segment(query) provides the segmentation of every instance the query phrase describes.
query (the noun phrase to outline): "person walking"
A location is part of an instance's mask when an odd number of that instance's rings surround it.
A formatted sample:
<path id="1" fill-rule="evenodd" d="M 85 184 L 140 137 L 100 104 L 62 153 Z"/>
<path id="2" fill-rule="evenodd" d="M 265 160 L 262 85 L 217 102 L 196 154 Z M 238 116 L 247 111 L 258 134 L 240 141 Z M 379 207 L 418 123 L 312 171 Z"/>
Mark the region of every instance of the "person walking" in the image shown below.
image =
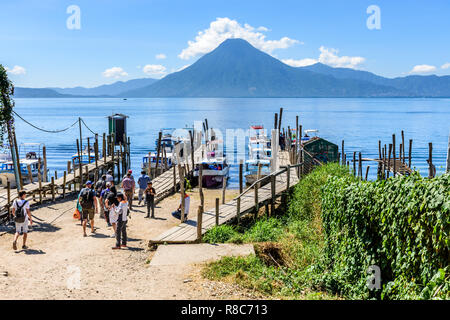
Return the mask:
<path id="1" fill-rule="evenodd" d="M 139 192 L 138 195 L 138 205 L 140 205 L 143 198 L 144 192 L 145 192 L 149 182 L 152 180 L 150 178 L 147 174 L 146 176 L 146 171 L 142 170 L 141 175 L 138 179 Z"/>
<path id="2" fill-rule="evenodd" d="M 98 181 L 96 183 L 94 188 L 96 192 L 96 196 L 98 200 L 98 202 L 99 214 L 100 218 L 106 218 L 104 211 L 104 206 L 102 200 L 103 200 L 101 196 L 103 192 L 107 187 L 106 186 L 107 182 L 106 181 L 106 175 L 102 175 L 101 179 Z"/>
<path id="3" fill-rule="evenodd" d="M 110 168 L 110 171 L 109 169 L 106 175 L 106 182 L 114 182 L 113 172 Z"/>
<path id="4" fill-rule="evenodd" d="M 106 187 L 105 189 L 101 191 L 100 198 L 100 204 L 104 213 L 104 218 L 109 228 L 111 225 L 109 217 L 109 208 L 107 208 L 106 203 L 107 198 L 109 193 L 112 192 L 110 188 L 111 188 L 111 183 L 107 182 L 109 183 L 106 183 Z"/>
<path id="5" fill-rule="evenodd" d="M 103 193 L 103 196 L 105 200 L 105 210 L 108 214 L 108 226 L 112 226 L 114 233 L 110 236 L 115 237 L 117 230 L 117 215 L 115 211 L 115 207 L 119 205 L 119 203 L 117 199 L 117 191 L 115 186 L 109 183 L 108 190 L 107 188 L 108 192 Z"/>
<path id="6" fill-rule="evenodd" d="M 122 183 L 122 187 L 124 191 L 127 202 L 128 200 L 129 205 L 129 209 L 132 210 L 132 206 L 135 188 L 135 182 L 132 178 L 131 180 L 131 173 L 127 173 L 126 177 L 123 179 Z"/>
<path id="7" fill-rule="evenodd" d="M 150 218 L 150 210 L 151 212 L 151 218 L 155 218 L 154 214 L 154 210 L 155 206 L 154 201 L 156 194 L 156 192 L 152 185 L 152 181 L 148 182 L 148 185 L 144 192 L 145 194 L 145 200 L 147 207 L 147 214 L 146 218 Z"/>
<path id="8" fill-rule="evenodd" d="M 111 249 L 127 248 L 127 231 L 126 231 L 128 216 L 127 218 L 128 210 L 128 203 L 125 197 L 122 193 L 117 193 L 117 199 L 119 203 L 117 206 L 115 204 L 114 207 L 115 212 L 118 216 L 117 217 L 116 244 L 117 245 Z"/>
<path id="9" fill-rule="evenodd" d="M 135 181 L 133 174 L 132 176 L 132 171 L 130 168 L 127 172 L 127 174 L 123 176 L 122 180 L 126 178 L 128 174 L 130 174 L 130 178 L 134 181 Z"/>
<path id="10" fill-rule="evenodd" d="M 87 180 L 86 185 L 80 192 L 79 197 L 80 204 L 82 209 L 82 218 L 83 236 L 85 237 L 87 236 L 86 232 L 87 220 L 89 219 L 90 221 L 91 233 L 95 233 L 94 222 L 94 217 L 97 210 L 97 199 L 95 192 L 92 188 L 92 182 Z"/>
<path id="11" fill-rule="evenodd" d="M 18 199 L 15 200 L 12 207 L 12 214 L 14 218 L 15 222 L 16 232 L 14 238 L 13 245 L 13 249 L 17 251 L 17 241 L 20 235 L 23 234 L 23 242 L 22 249 L 27 249 L 28 247 L 26 245 L 28 230 L 28 224 L 32 225 L 32 219 L 29 202 L 25 200 L 26 196 L 26 191 L 20 191 Z"/>

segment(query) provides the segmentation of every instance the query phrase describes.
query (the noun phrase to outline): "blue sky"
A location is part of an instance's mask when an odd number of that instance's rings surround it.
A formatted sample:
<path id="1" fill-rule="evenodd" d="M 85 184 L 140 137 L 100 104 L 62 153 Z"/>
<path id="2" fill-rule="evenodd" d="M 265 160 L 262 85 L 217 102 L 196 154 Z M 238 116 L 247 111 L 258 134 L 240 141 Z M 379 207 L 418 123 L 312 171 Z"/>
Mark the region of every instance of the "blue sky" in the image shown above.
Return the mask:
<path id="1" fill-rule="evenodd" d="M 450 75 L 450 0 L 418 1 L 395 0 L 296 1 L 210 0 L 206 1 L 166 0 L 128 0 L 124 1 L 106 0 L 38 0 L 0 0 L 0 62 L 8 68 L 11 78 L 17 86 L 36 87 L 51 87 L 92 86 L 143 77 L 159 78 L 192 63 L 227 37 L 245 37 L 257 47 L 294 66 L 300 66 L 319 61 L 334 66 L 341 66 L 367 70 L 387 77 L 404 76 L 410 74 L 429 74 Z M 381 13 L 381 30 L 368 30 L 366 22 L 369 16 L 366 11 L 370 5 L 378 5 Z M 66 23 L 70 15 L 66 11 L 71 4 L 80 7 L 80 29 L 69 30 Z"/>

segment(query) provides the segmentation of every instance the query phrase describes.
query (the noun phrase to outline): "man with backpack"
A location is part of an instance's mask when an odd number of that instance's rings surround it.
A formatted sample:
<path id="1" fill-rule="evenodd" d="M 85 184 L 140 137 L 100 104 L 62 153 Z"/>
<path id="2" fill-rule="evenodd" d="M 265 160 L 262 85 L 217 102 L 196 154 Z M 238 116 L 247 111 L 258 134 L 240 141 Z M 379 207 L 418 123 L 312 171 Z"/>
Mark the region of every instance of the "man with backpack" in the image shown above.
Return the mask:
<path id="1" fill-rule="evenodd" d="M 100 218 L 104 218 L 105 217 L 103 207 L 101 194 L 106 188 L 107 183 L 106 180 L 106 175 L 102 175 L 101 180 L 97 181 L 95 185 L 96 196 L 99 201 L 99 212 Z"/>
<path id="2" fill-rule="evenodd" d="M 79 196 L 79 200 L 82 210 L 82 218 L 83 234 L 85 238 L 87 236 L 86 232 L 87 220 L 90 219 L 91 233 L 95 233 L 94 224 L 94 216 L 97 209 L 97 199 L 95 191 L 92 188 L 92 184 L 91 180 L 86 182 L 86 187 L 81 190 Z"/>
<path id="3" fill-rule="evenodd" d="M 135 187 L 135 181 L 131 178 L 131 174 L 129 171 L 126 176 L 123 180 L 122 183 L 122 187 L 124 191 L 126 199 L 128 202 L 128 206 L 129 210 L 133 210 L 132 206 L 133 202 L 134 193 Z"/>
<path id="4" fill-rule="evenodd" d="M 15 220 L 16 232 L 14 238 L 13 245 L 13 249 L 17 251 L 17 241 L 20 235 L 23 234 L 23 244 L 22 249 L 27 249 L 26 243 L 28 230 L 28 223 L 32 224 L 32 219 L 29 202 L 25 199 L 26 195 L 26 191 L 19 191 L 19 198 L 14 201 L 12 208 L 12 214 Z"/>

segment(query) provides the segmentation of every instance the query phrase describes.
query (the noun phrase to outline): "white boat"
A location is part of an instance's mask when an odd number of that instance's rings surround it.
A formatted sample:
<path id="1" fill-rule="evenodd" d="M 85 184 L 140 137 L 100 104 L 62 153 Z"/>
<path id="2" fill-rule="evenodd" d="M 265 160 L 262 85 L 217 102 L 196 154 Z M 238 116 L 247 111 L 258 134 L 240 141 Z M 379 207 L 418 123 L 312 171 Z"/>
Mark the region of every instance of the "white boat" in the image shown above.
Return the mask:
<path id="1" fill-rule="evenodd" d="M 42 175 L 42 181 L 46 180 L 45 179 L 44 172 L 44 163 L 41 158 L 41 151 L 43 144 L 37 143 L 22 143 L 19 148 L 19 155 L 25 154 L 24 158 L 21 158 L 19 162 L 22 179 L 24 183 L 37 182 L 39 170 Z M 0 185 L 6 187 L 9 180 L 10 186 L 14 188 L 17 186 L 14 170 L 14 163 L 11 160 L 0 163 Z M 39 166 L 39 159 L 41 159 L 41 165 L 39 169 Z M 33 149 L 38 148 L 37 151 Z M 31 178 L 30 175 L 30 170 L 31 172 Z"/>
<path id="2" fill-rule="evenodd" d="M 72 160 L 74 167 L 79 167 L 80 161 L 80 157 L 81 159 L 81 163 L 82 165 L 92 163 L 96 162 L 95 161 L 95 151 L 93 146 L 92 146 L 88 149 L 87 145 L 82 152 L 80 156 L 76 153 L 72 155 Z"/>
<path id="3" fill-rule="evenodd" d="M 250 132 L 248 149 L 249 159 L 245 163 L 245 171 L 246 169 L 245 177 L 247 185 L 251 185 L 258 180 L 258 172 L 261 179 L 270 173 L 270 163 L 272 154 L 271 153 L 270 140 L 267 136 L 265 132 L 264 127 L 260 125 L 250 126 Z M 258 167 L 261 166 L 261 169 Z"/>
<path id="4" fill-rule="evenodd" d="M 221 141 L 214 140 L 208 142 L 205 147 L 204 156 L 201 160 L 196 162 L 195 167 L 194 173 L 194 177 L 198 177 L 199 175 L 200 166 L 202 166 L 202 185 L 208 188 L 212 188 L 219 187 L 223 186 L 224 177 L 228 178 L 229 174 L 229 166 L 227 162 L 226 156 L 223 152 L 223 142 Z"/>
<path id="5" fill-rule="evenodd" d="M 150 155 L 150 161 L 149 160 L 149 155 L 144 156 L 143 158 L 142 165 L 142 169 L 147 171 L 149 162 L 151 163 L 150 164 L 152 169 L 156 168 L 157 159 L 158 161 L 158 168 L 164 167 L 166 165 L 164 157 L 163 158 L 160 153 L 159 161 L 157 158 L 157 152 L 151 152 Z M 167 164 L 167 168 L 171 168 L 172 166 L 177 164 L 172 152 L 167 152 L 166 150 Z"/>

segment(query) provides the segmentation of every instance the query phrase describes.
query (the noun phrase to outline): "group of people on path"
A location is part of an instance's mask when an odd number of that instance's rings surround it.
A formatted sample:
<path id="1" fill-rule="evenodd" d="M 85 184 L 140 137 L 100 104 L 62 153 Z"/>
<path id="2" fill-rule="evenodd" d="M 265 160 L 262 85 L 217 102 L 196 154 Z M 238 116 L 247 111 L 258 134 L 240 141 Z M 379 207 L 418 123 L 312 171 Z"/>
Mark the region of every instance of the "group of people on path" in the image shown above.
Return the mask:
<path id="1" fill-rule="evenodd" d="M 87 181 L 84 187 L 79 194 L 77 208 L 80 212 L 80 217 L 82 221 L 83 233 L 83 237 L 87 236 L 86 232 L 88 220 L 91 228 L 91 233 L 95 234 L 94 219 L 95 213 L 103 215 L 108 226 L 113 228 L 114 232 L 112 236 L 116 238 L 116 244 L 112 249 L 127 248 L 127 224 L 130 213 L 133 209 L 133 201 L 136 185 L 134 178 L 132 174 L 132 170 L 129 170 L 122 180 L 122 186 L 123 192 L 118 191 L 114 184 L 114 180 L 111 170 L 93 185 L 92 181 Z M 154 204 L 156 192 L 152 185 L 150 177 L 146 175 L 145 171 L 141 171 L 141 175 L 137 180 L 139 188 L 138 205 L 140 205 L 144 197 L 147 205 L 147 214 L 146 218 L 155 218 Z"/>
<path id="2" fill-rule="evenodd" d="M 133 201 L 136 184 L 131 170 L 129 170 L 122 180 L 122 185 L 123 193 L 117 190 L 111 170 L 103 176 L 94 185 L 92 181 L 87 181 L 78 196 L 77 209 L 80 214 L 80 218 L 84 237 L 87 237 L 86 229 L 89 221 L 91 233 L 95 234 L 94 218 L 96 213 L 100 213 L 100 217 L 104 217 L 108 227 L 112 227 L 115 233 L 110 236 L 116 238 L 116 244 L 112 249 L 127 248 L 127 223 L 130 216 L 130 211 L 133 210 Z M 13 249 L 17 251 L 17 242 L 20 235 L 23 235 L 23 240 L 22 249 L 27 249 L 26 244 L 29 226 L 33 223 L 29 202 L 26 198 L 26 191 L 20 191 L 17 199 L 13 202 L 12 209 L 12 215 L 14 218 L 16 230 L 13 242 Z M 146 218 L 155 218 L 155 203 L 156 191 L 149 176 L 143 170 L 137 182 L 139 188 L 138 197 L 138 206 L 144 201 L 147 208 L 147 213 Z M 185 217 L 187 217 L 189 210 L 189 195 L 185 194 Z M 177 210 L 171 214 L 176 218 L 181 219 L 181 203 Z"/>

